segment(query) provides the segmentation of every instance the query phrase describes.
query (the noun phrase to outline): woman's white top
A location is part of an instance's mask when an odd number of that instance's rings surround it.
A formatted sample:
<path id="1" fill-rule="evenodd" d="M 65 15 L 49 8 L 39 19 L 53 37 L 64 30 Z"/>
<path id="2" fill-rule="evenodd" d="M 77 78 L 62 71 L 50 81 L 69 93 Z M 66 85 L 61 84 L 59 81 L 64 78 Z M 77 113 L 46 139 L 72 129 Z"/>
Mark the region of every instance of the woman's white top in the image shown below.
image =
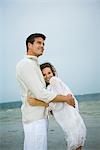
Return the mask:
<path id="1" fill-rule="evenodd" d="M 58 123 L 62 128 L 65 134 L 65 138 L 67 142 L 67 144 L 68 150 L 74 150 L 80 146 L 83 146 L 86 138 L 86 128 L 82 118 L 80 115 L 78 107 L 78 103 L 74 96 L 73 96 L 75 101 L 75 108 L 66 103 L 67 102 L 53 103 L 52 102 L 49 104 L 49 108 L 53 111 L 53 114 L 55 118 Z M 74 95 L 72 93 L 68 87 L 57 77 L 52 77 L 50 80 L 50 85 L 47 87 L 49 91 L 56 92 L 57 95 L 65 95 L 70 94 Z"/>

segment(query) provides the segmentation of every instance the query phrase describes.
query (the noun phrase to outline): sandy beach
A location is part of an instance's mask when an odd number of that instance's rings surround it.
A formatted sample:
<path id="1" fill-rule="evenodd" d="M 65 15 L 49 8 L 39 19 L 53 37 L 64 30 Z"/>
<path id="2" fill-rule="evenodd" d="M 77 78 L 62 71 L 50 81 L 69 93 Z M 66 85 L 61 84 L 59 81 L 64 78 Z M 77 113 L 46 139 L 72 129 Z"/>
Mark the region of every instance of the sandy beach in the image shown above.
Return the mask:
<path id="1" fill-rule="evenodd" d="M 21 115 L 20 108 L 16 108 L 12 109 L 1 109 L 0 112 L 0 150 L 22 150 L 23 148 L 23 130 L 21 122 Z M 86 124 L 87 130 L 87 139 L 83 150 L 100 150 L 100 101 L 92 101 L 88 100 L 90 101 L 81 101 L 79 102 L 80 112 Z M 59 126 L 55 121 L 53 117 L 50 117 L 49 123 L 48 140 L 48 150 L 66 150 L 66 145 L 64 139 L 64 135 L 62 130 Z"/>

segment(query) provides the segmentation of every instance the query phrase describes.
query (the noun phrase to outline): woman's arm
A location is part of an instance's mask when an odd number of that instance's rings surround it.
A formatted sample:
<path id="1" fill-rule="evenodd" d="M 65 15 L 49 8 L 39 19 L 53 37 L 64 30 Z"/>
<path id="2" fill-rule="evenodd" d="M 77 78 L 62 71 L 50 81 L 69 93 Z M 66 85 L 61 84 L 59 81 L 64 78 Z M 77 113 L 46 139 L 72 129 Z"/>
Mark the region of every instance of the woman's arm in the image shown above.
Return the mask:
<path id="1" fill-rule="evenodd" d="M 68 94 L 67 96 L 58 95 L 50 102 L 58 102 L 56 103 L 62 102 L 66 102 L 70 105 L 74 107 L 75 107 L 75 103 L 73 98 L 72 95 Z M 48 103 L 46 103 L 41 100 L 35 99 L 31 97 L 28 97 L 27 102 L 28 100 L 28 103 L 32 106 L 43 106 L 48 107 Z"/>
<path id="2" fill-rule="evenodd" d="M 32 97 L 28 97 L 28 100 L 27 98 L 28 103 L 32 106 L 41 106 L 48 107 L 48 103 L 46 103 L 40 100 L 36 99 Z"/>

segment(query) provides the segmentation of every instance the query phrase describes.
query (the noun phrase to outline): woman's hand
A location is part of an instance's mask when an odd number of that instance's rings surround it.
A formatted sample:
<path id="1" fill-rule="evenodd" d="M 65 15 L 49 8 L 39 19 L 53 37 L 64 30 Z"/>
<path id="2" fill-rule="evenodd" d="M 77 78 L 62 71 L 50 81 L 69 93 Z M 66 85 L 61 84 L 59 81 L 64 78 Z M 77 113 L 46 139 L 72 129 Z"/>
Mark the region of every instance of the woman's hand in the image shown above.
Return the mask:
<path id="1" fill-rule="evenodd" d="M 75 108 L 75 101 L 72 95 L 70 94 L 68 94 L 67 97 L 67 103 Z"/>

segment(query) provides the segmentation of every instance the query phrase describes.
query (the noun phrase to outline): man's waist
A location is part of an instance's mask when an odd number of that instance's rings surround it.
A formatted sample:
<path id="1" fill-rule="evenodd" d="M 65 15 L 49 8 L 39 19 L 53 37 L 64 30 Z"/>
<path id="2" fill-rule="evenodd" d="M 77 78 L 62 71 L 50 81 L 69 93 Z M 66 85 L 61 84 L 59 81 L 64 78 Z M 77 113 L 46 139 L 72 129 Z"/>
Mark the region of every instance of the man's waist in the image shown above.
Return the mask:
<path id="1" fill-rule="evenodd" d="M 41 106 L 26 106 L 22 105 L 21 109 L 22 113 L 22 118 L 23 122 L 30 122 L 41 119 L 46 117 L 45 107 Z"/>

